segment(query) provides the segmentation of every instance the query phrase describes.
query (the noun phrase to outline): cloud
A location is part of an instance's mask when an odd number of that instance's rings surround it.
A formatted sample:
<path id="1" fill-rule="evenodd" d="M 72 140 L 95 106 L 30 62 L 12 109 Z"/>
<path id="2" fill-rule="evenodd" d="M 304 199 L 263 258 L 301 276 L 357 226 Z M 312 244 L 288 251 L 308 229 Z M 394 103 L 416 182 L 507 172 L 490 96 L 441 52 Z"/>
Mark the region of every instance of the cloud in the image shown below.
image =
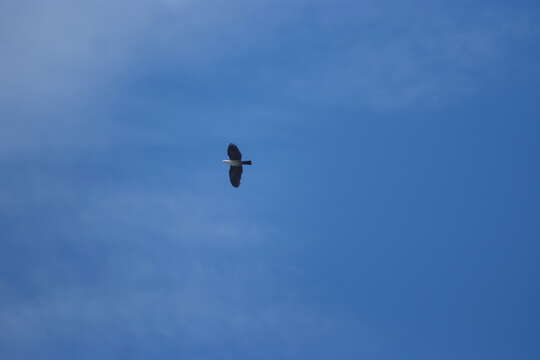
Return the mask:
<path id="1" fill-rule="evenodd" d="M 0 43 L 4 52 L 0 63 L 0 127 L 0 157 L 31 156 L 44 151 L 83 153 L 94 148 L 105 149 L 122 142 L 170 142 L 170 134 L 182 128 L 179 118 L 197 118 L 202 127 L 222 132 L 224 114 L 237 120 L 239 130 L 251 122 L 243 120 L 255 113 L 266 130 L 279 126 L 281 119 L 290 122 L 303 117 L 297 113 L 300 106 L 310 108 L 322 106 L 392 111 L 414 106 L 442 107 L 481 91 L 512 67 L 509 56 L 538 36 L 537 13 L 515 9 L 475 6 L 464 12 L 442 2 L 422 3 L 420 7 L 385 2 L 337 3 L 296 1 L 291 3 L 262 1 L 248 2 L 138 1 L 94 2 L 79 4 L 58 0 L 45 3 L 30 1 L 2 4 Z M 137 118 L 138 113 L 156 119 L 153 127 L 138 128 L 133 119 L 125 122 L 126 117 Z M 152 81 L 158 79 L 158 88 Z"/>
<path id="2" fill-rule="evenodd" d="M 354 13 L 359 13 L 359 18 L 345 17 L 344 23 L 329 22 L 322 14 L 317 20 L 319 26 L 330 33 L 343 35 L 343 40 L 335 45 L 326 42 L 335 41 L 333 36 L 320 40 L 317 49 L 333 46 L 331 52 L 322 56 L 314 52 L 310 54 L 314 58 L 323 58 L 292 77 L 287 93 L 305 103 L 318 103 L 350 108 L 357 107 L 381 111 L 393 111 L 413 106 L 444 107 L 487 88 L 496 78 L 513 69 L 513 64 L 506 59 L 523 43 L 527 43 L 531 36 L 538 37 L 538 28 L 532 25 L 538 14 L 493 7 L 470 7 L 467 12 L 459 11 L 441 2 L 410 6 L 382 3 L 377 5 L 371 4 L 372 10 L 362 15 L 362 8 L 350 9 Z"/>
<path id="3" fill-rule="evenodd" d="M 257 353 L 256 347 L 271 343 L 291 355 L 307 348 L 321 349 L 328 338 L 348 349 L 373 348 L 373 335 L 337 309 L 315 307 L 317 301 L 296 288 L 280 265 L 295 263 L 281 259 L 277 246 L 282 229 L 264 221 L 264 205 L 256 211 L 244 211 L 256 202 L 216 187 L 215 174 L 207 164 L 218 156 L 214 147 L 232 137 L 273 145 L 288 132 L 292 123 L 308 123 L 322 106 L 391 111 L 427 104 L 440 107 L 484 89 L 496 73 L 509 67 L 506 57 L 521 43 L 538 35 L 535 14 L 477 9 L 463 16 L 441 3 L 398 6 L 390 2 L 268 1 L 97 1 L 80 3 L 58 0 L 5 2 L 0 5 L 0 162 L 3 172 L 0 182 L 0 218 L 3 246 L 0 267 L 8 276 L 0 282 L 0 347 L 6 356 L 24 354 L 29 358 L 75 348 L 120 353 L 130 346 L 139 349 L 161 346 L 221 349 L 226 342 Z M 336 338 L 359 332 L 358 346 Z M 226 181 L 226 175 L 220 167 L 220 181 Z"/>
<path id="4" fill-rule="evenodd" d="M 166 191 L 146 188 L 132 191 L 114 189 L 110 192 L 105 192 L 90 200 L 86 207 L 82 211 L 81 218 L 84 226 L 110 235 L 112 229 L 116 228 L 120 234 L 129 234 L 136 238 L 140 232 L 155 237 L 161 241 L 191 242 L 192 245 L 204 245 L 216 247 L 244 246 L 261 241 L 265 238 L 268 231 L 261 228 L 251 220 L 251 214 L 237 215 L 242 212 L 241 205 L 233 202 L 231 198 L 215 192 L 212 197 L 199 194 L 182 193 L 178 189 L 170 188 Z"/>
<path id="5" fill-rule="evenodd" d="M 9 357 L 19 354 L 32 357 L 42 354 L 56 355 L 73 343 L 88 356 L 99 354 L 119 354 L 125 345 L 136 353 L 155 354 L 161 347 L 171 347 L 175 356 L 202 347 L 212 351 L 226 345 L 245 353 L 259 353 L 268 346 L 278 346 L 284 357 L 354 328 L 344 314 L 323 312 L 310 305 L 282 276 L 279 258 L 268 242 L 276 243 L 276 235 L 246 214 L 242 217 L 234 216 L 240 208 L 226 199 L 217 197 L 218 206 L 207 198 L 191 194 L 182 194 L 180 189 L 143 190 L 119 184 L 103 193 L 95 187 L 88 190 L 92 195 L 73 199 L 49 194 L 74 213 L 68 216 L 36 193 L 32 198 L 47 203 L 38 213 L 54 213 L 43 222 L 37 223 L 24 240 L 20 230 L 17 238 L 8 238 L 4 245 L 12 256 L 1 261 L 7 269 L 17 269 L 18 276 L 2 283 L 4 295 L 0 312 L 1 354 Z M 26 252 L 33 254 L 22 262 L 15 254 Z M 47 192 L 46 186 L 40 191 Z"/>
<path id="6" fill-rule="evenodd" d="M 241 278 L 233 282 L 225 275 L 192 274 L 185 284 L 173 289 L 166 287 L 161 290 L 127 289 L 123 287 L 98 291 L 86 289 L 76 289 L 52 295 L 35 302 L 4 307 L 0 313 L 0 332 L 10 335 L 4 338 L 3 348 L 4 355 L 23 354 L 34 356 L 41 354 L 61 354 L 61 349 L 76 341 L 80 350 L 88 357 L 101 353 L 110 354 L 121 354 L 125 346 L 137 354 L 152 354 L 169 347 L 174 351 L 165 357 L 193 354 L 194 350 L 202 347 L 211 352 L 226 346 L 238 349 L 239 353 L 265 356 L 269 347 L 286 359 L 291 354 L 312 346 L 320 348 L 320 344 L 335 336 L 335 332 L 347 326 L 345 318 L 342 323 L 288 300 L 271 301 L 253 297 L 262 287 L 247 288 Z M 225 279 L 225 286 L 219 284 Z"/>
<path id="7" fill-rule="evenodd" d="M 0 19 L 2 28 L 0 39 L 3 55 L 0 61 L 0 75 L 3 80 L 0 86 L 0 150 L 4 157 L 8 154 L 28 155 L 44 149 L 59 149 L 74 148 L 82 151 L 87 145 L 104 147 L 110 144 L 111 123 L 116 122 L 110 109 L 118 109 L 127 85 L 133 80 L 169 66 L 179 73 L 201 71 L 201 63 L 211 67 L 223 57 L 248 43 L 243 37 L 250 13 L 259 11 L 264 2 L 242 2 L 245 7 L 218 1 L 210 3 L 187 1 L 96 1 L 77 4 L 63 0 L 44 2 L 28 1 L 4 3 Z"/>
<path id="8" fill-rule="evenodd" d="M 181 182 L 172 186 L 159 182 L 142 186 L 119 180 L 110 185 L 101 179 L 88 183 L 81 182 L 78 173 L 46 169 L 25 169 L 29 174 L 16 183 L 5 183 L 6 198 L 11 200 L 0 205 L 1 220 L 5 222 L 1 271 L 10 275 L 1 282 L 2 294 L 0 316 L 0 354 L 6 357 L 66 354 L 65 349 L 75 346 L 87 356 L 119 354 L 126 346 L 137 353 L 154 354 L 162 347 L 173 347 L 175 355 L 192 351 L 197 348 L 218 349 L 225 344 L 246 351 L 257 351 L 256 347 L 279 344 L 283 349 L 297 349 L 327 335 L 336 325 L 334 315 L 320 313 L 300 299 L 295 289 L 282 283 L 269 241 L 277 241 L 276 232 L 249 213 L 238 216 L 242 209 L 242 197 L 231 202 L 230 195 L 208 187 L 205 194 L 184 190 Z"/>

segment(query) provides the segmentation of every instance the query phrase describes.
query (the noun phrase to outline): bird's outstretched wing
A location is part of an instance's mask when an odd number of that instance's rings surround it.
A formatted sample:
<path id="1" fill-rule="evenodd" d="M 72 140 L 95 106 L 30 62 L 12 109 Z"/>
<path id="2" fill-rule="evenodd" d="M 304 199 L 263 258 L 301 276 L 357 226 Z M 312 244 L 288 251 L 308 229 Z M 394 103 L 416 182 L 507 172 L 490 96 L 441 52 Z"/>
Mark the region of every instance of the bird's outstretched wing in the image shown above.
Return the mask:
<path id="1" fill-rule="evenodd" d="M 242 156 L 242 155 L 237 146 L 236 145 L 231 143 L 228 147 L 228 155 L 231 161 L 232 160 L 241 160 Z"/>
<path id="2" fill-rule="evenodd" d="M 230 166 L 229 173 L 230 181 L 233 187 L 239 187 L 240 185 L 243 168 L 242 166 Z"/>

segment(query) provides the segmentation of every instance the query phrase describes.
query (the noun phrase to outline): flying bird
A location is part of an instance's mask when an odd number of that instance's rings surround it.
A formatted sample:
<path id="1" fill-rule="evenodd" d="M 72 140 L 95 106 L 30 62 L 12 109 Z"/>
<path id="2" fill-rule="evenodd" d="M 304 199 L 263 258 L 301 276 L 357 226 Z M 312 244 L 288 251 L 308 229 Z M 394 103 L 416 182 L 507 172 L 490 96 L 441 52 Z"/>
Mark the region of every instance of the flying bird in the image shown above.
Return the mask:
<path id="1" fill-rule="evenodd" d="M 228 151 L 229 160 L 223 160 L 224 163 L 230 164 L 229 175 L 230 181 L 233 187 L 240 187 L 241 178 L 243 170 L 243 165 L 252 165 L 252 160 L 246 161 L 242 161 L 242 155 L 237 146 L 232 143 L 228 145 Z"/>

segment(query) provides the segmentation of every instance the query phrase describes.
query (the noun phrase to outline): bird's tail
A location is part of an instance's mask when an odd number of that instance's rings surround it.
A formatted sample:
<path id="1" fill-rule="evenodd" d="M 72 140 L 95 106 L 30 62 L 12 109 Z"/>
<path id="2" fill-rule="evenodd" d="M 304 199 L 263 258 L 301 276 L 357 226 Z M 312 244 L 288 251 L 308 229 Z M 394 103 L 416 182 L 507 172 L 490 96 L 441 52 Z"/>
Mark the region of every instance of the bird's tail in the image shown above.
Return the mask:
<path id="1" fill-rule="evenodd" d="M 252 161 L 250 160 L 248 161 L 242 161 L 242 165 L 252 165 Z"/>

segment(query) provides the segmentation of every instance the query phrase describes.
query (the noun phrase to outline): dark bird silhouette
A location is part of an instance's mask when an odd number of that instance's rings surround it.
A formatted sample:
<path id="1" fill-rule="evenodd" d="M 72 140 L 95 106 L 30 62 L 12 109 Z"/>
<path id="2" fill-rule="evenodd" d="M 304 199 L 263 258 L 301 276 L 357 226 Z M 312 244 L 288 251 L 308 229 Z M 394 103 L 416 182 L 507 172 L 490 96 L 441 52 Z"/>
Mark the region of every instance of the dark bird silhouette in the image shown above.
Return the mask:
<path id="1" fill-rule="evenodd" d="M 233 143 L 229 144 L 227 152 L 228 152 L 229 160 L 223 160 L 223 162 L 230 165 L 229 174 L 230 181 L 233 187 L 239 187 L 240 185 L 242 175 L 243 171 L 243 165 L 252 165 L 252 160 L 246 161 L 242 161 L 242 155 L 237 146 Z"/>

